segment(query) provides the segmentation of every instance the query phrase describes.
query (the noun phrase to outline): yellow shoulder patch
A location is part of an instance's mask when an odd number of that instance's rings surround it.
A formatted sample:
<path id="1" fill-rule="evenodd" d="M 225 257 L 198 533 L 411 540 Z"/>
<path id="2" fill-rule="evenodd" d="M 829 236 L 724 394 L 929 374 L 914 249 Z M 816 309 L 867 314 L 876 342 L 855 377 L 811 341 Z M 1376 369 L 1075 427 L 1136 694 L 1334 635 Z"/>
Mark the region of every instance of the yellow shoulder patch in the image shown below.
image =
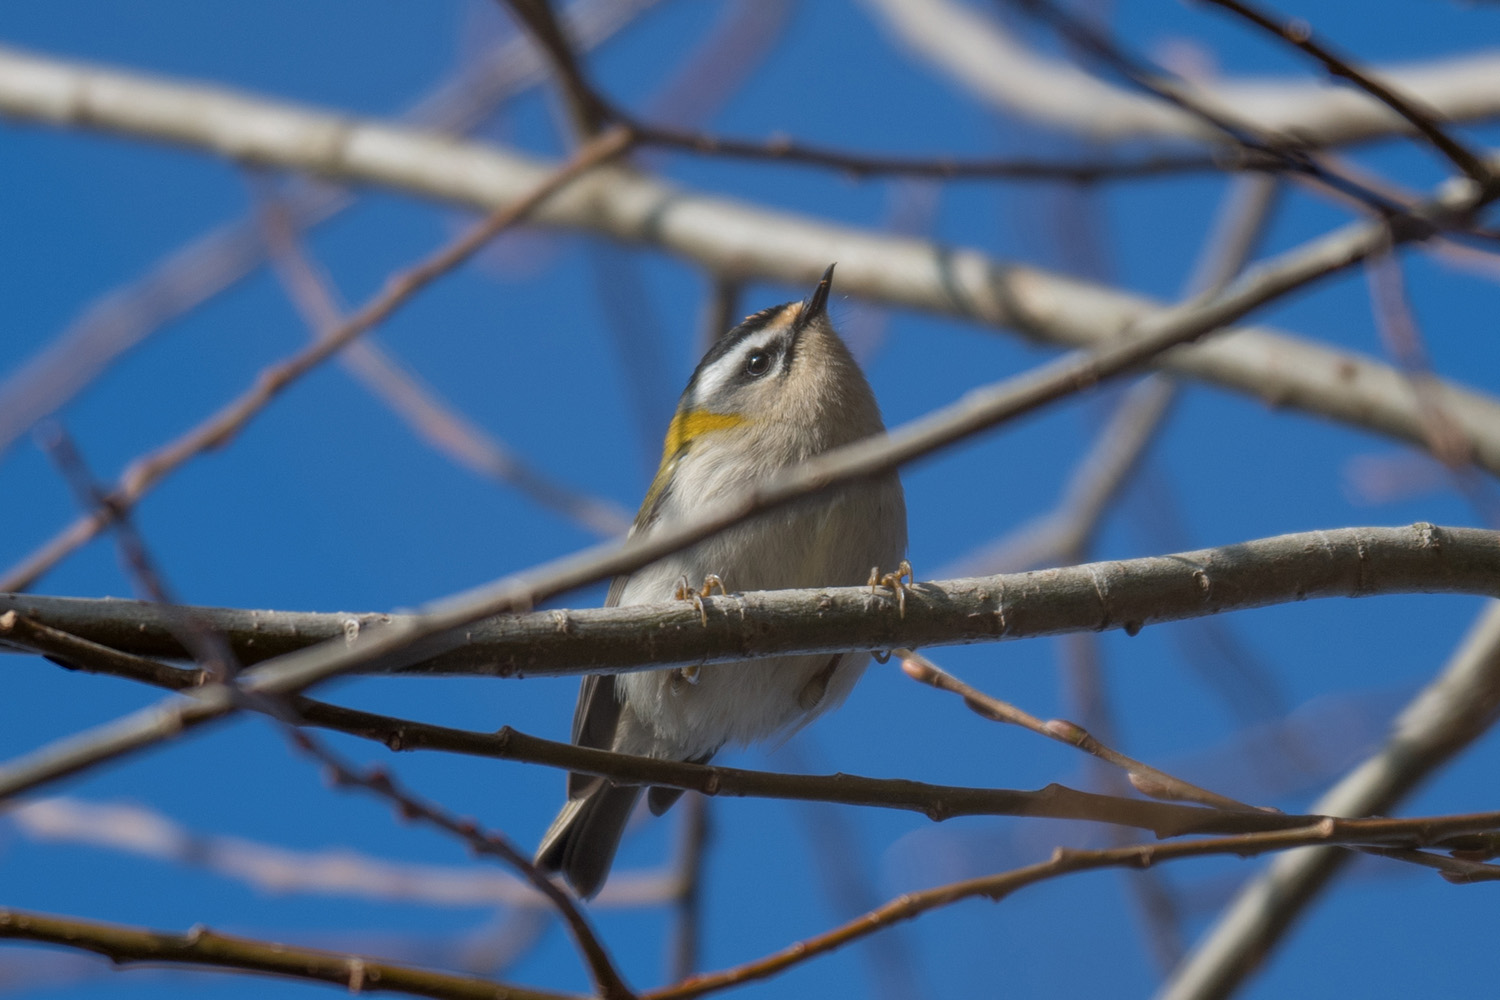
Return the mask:
<path id="1" fill-rule="evenodd" d="M 664 442 L 663 465 L 671 460 L 680 450 L 697 437 L 705 433 L 731 428 L 743 424 L 746 418 L 738 415 L 715 413 L 703 410 L 677 412 L 670 425 Z"/>

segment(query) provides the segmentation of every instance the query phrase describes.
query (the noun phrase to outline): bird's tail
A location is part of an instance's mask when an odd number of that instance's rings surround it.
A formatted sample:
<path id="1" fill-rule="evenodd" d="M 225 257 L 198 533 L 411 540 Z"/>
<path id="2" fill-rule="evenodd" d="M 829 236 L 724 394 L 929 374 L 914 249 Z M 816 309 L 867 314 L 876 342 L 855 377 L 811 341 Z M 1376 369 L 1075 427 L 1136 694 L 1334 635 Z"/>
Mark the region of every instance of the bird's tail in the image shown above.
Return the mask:
<path id="1" fill-rule="evenodd" d="M 570 798 L 544 836 L 536 854 L 535 863 L 545 871 L 561 872 L 581 897 L 590 898 L 595 895 L 608 875 L 627 822 L 641 791 L 641 786 L 616 786 L 599 778 L 584 791 Z"/>

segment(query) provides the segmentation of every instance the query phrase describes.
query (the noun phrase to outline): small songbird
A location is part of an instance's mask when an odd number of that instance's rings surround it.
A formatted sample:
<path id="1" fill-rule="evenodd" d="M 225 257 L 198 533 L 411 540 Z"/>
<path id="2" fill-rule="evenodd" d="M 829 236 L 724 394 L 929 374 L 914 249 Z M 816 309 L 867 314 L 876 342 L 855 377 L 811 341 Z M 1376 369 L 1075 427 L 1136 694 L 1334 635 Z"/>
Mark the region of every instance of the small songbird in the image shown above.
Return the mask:
<path id="1" fill-rule="evenodd" d="M 667 432 L 660 467 L 630 532 L 644 534 L 693 518 L 790 466 L 835 448 L 885 431 L 873 391 L 826 315 L 833 271 L 830 265 L 809 299 L 760 310 L 720 337 L 695 369 Z M 868 663 L 868 652 L 790 656 L 584 678 L 573 720 L 572 741 L 578 745 L 662 759 L 706 762 L 725 744 L 741 745 L 791 731 L 844 699 Z M 759 516 L 613 581 L 605 606 L 630 605 L 706 595 L 711 584 L 740 591 L 863 584 L 904 563 L 907 531 L 903 489 L 894 471 Z M 535 861 L 545 870 L 561 872 L 581 896 L 592 897 L 604 882 L 641 788 L 575 772 L 567 778 L 568 801 L 542 839 Z M 647 798 L 652 812 L 659 816 L 682 794 L 678 789 L 652 787 Z"/>

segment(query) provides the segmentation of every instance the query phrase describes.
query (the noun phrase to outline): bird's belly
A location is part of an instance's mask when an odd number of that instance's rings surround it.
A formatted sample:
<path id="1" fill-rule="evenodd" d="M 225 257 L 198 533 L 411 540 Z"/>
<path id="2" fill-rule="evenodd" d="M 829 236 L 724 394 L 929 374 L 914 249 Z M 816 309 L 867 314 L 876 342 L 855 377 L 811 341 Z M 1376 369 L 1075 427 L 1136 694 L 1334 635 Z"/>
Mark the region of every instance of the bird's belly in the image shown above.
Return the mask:
<path id="1" fill-rule="evenodd" d="M 696 589 L 708 574 L 718 575 L 729 592 L 864 584 L 874 566 L 893 570 L 905 550 L 904 510 L 899 483 L 892 476 L 888 481 L 841 491 L 756 518 L 639 570 L 625 584 L 618 603 L 625 605 L 670 600 L 683 577 Z M 867 652 L 786 656 L 702 666 L 698 671 L 664 670 L 618 675 L 615 689 L 628 708 L 616 735 L 615 750 L 678 760 L 699 757 L 728 744 L 743 744 L 786 732 L 842 701 L 869 662 Z M 686 512 L 667 511 L 664 523 L 686 516 Z M 888 530 L 871 530 L 871 525 L 887 525 Z"/>
<path id="2" fill-rule="evenodd" d="M 725 744 L 743 745 L 788 731 L 843 700 L 870 659 L 864 652 L 791 656 L 701 666 L 691 682 L 680 670 L 658 670 L 621 675 L 617 679 L 617 690 L 641 725 L 623 728 L 618 734 L 617 751 L 683 760 L 710 754 Z"/>

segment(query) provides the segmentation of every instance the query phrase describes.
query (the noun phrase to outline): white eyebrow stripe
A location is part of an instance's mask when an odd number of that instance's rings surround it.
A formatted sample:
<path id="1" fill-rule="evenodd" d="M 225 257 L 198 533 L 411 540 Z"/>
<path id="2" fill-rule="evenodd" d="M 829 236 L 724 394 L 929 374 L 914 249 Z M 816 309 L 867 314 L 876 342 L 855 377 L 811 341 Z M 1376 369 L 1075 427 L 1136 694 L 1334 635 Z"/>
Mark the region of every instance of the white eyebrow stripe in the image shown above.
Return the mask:
<path id="1" fill-rule="evenodd" d="M 749 354 L 756 350 L 766 350 L 789 334 L 789 328 L 783 325 L 776 325 L 747 336 L 729 352 L 704 371 L 695 390 L 694 405 L 717 395 L 743 366 Z"/>

